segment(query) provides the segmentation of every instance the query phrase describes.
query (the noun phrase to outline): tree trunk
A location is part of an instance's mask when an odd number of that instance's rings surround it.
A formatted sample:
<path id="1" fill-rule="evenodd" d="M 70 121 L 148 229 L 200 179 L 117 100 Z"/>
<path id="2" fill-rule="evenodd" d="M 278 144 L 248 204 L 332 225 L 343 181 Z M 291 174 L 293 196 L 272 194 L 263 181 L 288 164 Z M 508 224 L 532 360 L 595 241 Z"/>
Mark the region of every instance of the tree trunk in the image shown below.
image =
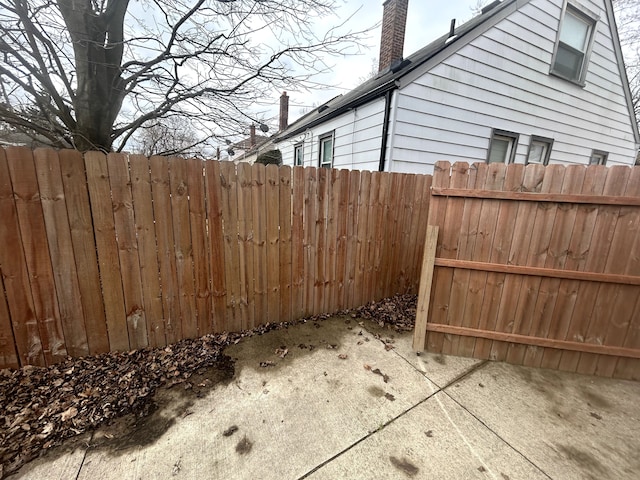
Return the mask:
<path id="1" fill-rule="evenodd" d="M 73 102 L 76 118 L 77 128 L 72 132 L 76 149 L 81 151 L 92 150 L 111 151 L 113 142 L 112 133 L 114 123 L 122 104 L 124 96 L 120 67 L 123 53 L 123 22 L 129 0 L 110 0 L 102 12 L 95 12 L 91 0 L 58 0 L 58 5 L 73 42 L 77 80 L 77 90 Z"/>

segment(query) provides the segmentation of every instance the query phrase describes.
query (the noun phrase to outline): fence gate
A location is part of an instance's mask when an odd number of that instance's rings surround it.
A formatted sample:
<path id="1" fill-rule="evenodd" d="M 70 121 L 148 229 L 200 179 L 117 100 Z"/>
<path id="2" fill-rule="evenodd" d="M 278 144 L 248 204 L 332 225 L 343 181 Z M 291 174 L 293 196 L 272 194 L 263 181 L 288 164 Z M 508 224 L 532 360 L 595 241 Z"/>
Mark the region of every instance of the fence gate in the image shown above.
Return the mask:
<path id="1" fill-rule="evenodd" d="M 414 342 L 414 349 L 527 365 L 611 377 L 640 380 L 640 167 L 563 166 L 476 164 L 437 162 L 434 174 Z"/>

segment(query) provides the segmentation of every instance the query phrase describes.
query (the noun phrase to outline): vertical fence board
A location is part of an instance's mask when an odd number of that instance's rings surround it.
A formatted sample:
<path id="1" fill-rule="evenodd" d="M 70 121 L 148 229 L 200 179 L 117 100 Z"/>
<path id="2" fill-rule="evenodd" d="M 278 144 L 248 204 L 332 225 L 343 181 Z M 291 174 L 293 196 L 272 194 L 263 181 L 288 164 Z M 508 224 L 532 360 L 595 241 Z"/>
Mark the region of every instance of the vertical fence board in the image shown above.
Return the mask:
<path id="1" fill-rule="evenodd" d="M 457 233 L 460 229 L 465 199 L 450 199 L 445 206 L 446 210 L 442 223 L 437 225 L 441 227 L 438 244 L 439 256 L 446 258 L 456 258 L 459 239 Z M 446 324 L 449 310 L 451 306 L 449 302 L 449 292 L 452 286 L 453 276 L 453 269 L 437 269 L 435 279 L 435 290 L 433 296 L 433 323 L 439 323 Z M 455 188 L 463 188 L 467 185 L 468 164 L 457 162 L 452 166 L 451 186 Z M 432 339 L 428 339 L 430 348 L 439 353 L 450 351 L 453 338 L 449 335 L 434 335 Z M 449 182 L 449 170 L 440 170 L 437 175 L 448 178 L 439 181 L 439 186 L 447 187 Z M 437 162 L 443 167 L 443 163 Z"/>
<path id="2" fill-rule="evenodd" d="M 567 258 L 565 262 L 565 268 L 575 270 L 585 271 L 589 252 L 599 210 L 598 206 L 588 205 L 579 205 L 576 220 Z M 567 326 L 565 332 L 564 339 L 572 341 L 578 341 L 585 338 L 581 330 L 585 318 L 593 308 L 592 298 L 585 298 L 585 292 L 582 288 L 584 282 L 563 280 L 560 289 L 567 292 L 571 301 L 561 305 L 562 311 L 557 312 L 562 315 L 563 321 Z M 608 170 L 604 166 L 588 168 L 585 174 L 585 179 L 581 191 L 585 194 L 603 194 L 604 187 Z M 562 351 L 558 362 L 558 369 L 575 372 L 581 354 L 577 352 Z"/>
<path id="3" fill-rule="evenodd" d="M 303 317 L 305 312 L 305 288 L 304 281 L 305 277 L 304 273 L 305 257 L 304 213 L 305 209 L 305 169 L 302 167 L 294 167 L 292 170 L 292 207 L 291 252 L 292 262 L 291 266 L 292 276 L 291 285 L 292 283 L 292 317 L 295 319 Z"/>
<path id="4" fill-rule="evenodd" d="M 481 202 L 476 233 L 476 239 L 474 243 L 471 258 L 476 261 L 488 262 L 491 254 L 500 201 L 485 199 Z M 463 315 L 462 326 L 470 328 L 480 328 L 480 315 L 487 284 L 487 273 L 471 271 L 467 285 L 467 299 L 465 303 L 465 311 Z M 506 172 L 506 165 L 498 163 L 494 163 L 481 167 L 482 174 L 476 175 L 476 185 L 482 184 L 484 189 L 491 190 L 499 190 L 503 188 Z M 476 348 L 477 340 L 470 337 L 460 338 L 458 355 L 471 356 Z"/>
<path id="5" fill-rule="evenodd" d="M 468 199 L 464 200 L 456 258 L 462 260 L 472 260 L 476 241 L 479 235 L 479 224 L 483 202 L 479 199 Z M 474 296 L 469 290 L 470 270 L 456 269 L 453 271 L 446 323 L 450 325 L 466 325 L 465 314 L 466 305 Z M 489 165 L 476 163 L 469 166 L 466 187 L 470 189 L 484 189 Z M 462 339 L 458 336 L 453 336 L 450 342 L 444 342 L 443 353 L 458 355 L 460 344 L 468 344 L 470 339 Z"/>
<path id="6" fill-rule="evenodd" d="M 266 227 L 267 281 L 267 316 L 270 322 L 280 322 L 280 273 L 279 228 L 280 224 L 279 213 L 279 178 L 278 167 L 272 164 L 265 167 L 266 180 L 265 184 L 266 192 Z"/>
<path id="7" fill-rule="evenodd" d="M 375 300 L 374 286 L 376 271 L 379 267 L 378 260 L 376 257 L 376 230 L 381 214 L 380 201 L 379 197 L 380 193 L 380 184 L 381 172 L 371 172 L 371 178 L 369 200 L 367 209 L 368 213 L 367 217 L 366 236 L 366 250 L 364 274 L 363 285 L 363 303 L 367 303 Z"/>
<path id="8" fill-rule="evenodd" d="M 412 270 L 412 266 L 417 260 L 408 256 L 411 239 L 412 224 L 416 221 L 414 217 L 415 213 L 413 209 L 416 192 L 416 187 L 417 175 L 410 174 L 405 179 L 403 192 L 401 196 L 402 200 L 401 212 L 403 212 L 402 223 L 402 234 L 400 248 L 399 267 L 398 283 L 395 292 L 406 293 L 412 280 L 409 276 Z"/>
<path id="9" fill-rule="evenodd" d="M 279 179 L 279 217 L 280 221 L 279 244 L 280 249 L 279 268 L 280 290 L 280 307 L 279 316 L 281 321 L 290 321 L 295 319 L 292 316 L 292 248 L 292 219 L 291 215 L 292 203 L 292 172 L 290 167 L 286 166 L 281 166 L 278 171 Z"/>
<path id="10" fill-rule="evenodd" d="M 253 222 L 252 185 L 253 180 L 251 166 L 247 163 L 241 162 L 237 168 L 238 193 L 237 191 L 238 205 L 239 271 L 240 279 L 240 311 L 243 329 L 255 324 L 255 311 L 254 296 L 255 290 L 254 267 L 254 226 Z"/>
<path id="11" fill-rule="evenodd" d="M 360 172 L 360 189 L 358 199 L 357 228 L 357 238 L 356 259 L 354 288 L 355 296 L 354 298 L 355 302 L 353 306 L 362 305 L 368 300 L 365 295 L 365 286 L 366 272 L 368 260 L 367 253 L 367 235 L 369 216 L 369 207 L 371 179 L 371 172 L 365 171 Z"/>
<path id="12" fill-rule="evenodd" d="M 377 206 L 379 213 L 376 227 L 378 232 L 385 232 L 385 234 L 376 234 L 376 256 L 377 268 L 375 278 L 373 282 L 374 292 L 374 298 L 379 299 L 387 297 L 386 278 L 388 278 L 388 271 L 391 265 L 390 258 L 390 242 L 388 236 L 389 219 L 391 214 L 391 210 L 390 203 L 391 199 L 392 177 L 388 174 L 382 174 L 380 180 L 380 193 L 378 196 Z M 416 217 L 412 223 L 412 229 L 418 229 Z M 415 200 L 415 192 L 412 192 L 411 198 Z"/>
<path id="13" fill-rule="evenodd" d="M 12 337 L 7 343 L 15 344 L 17 356 L 17 362 L 21 365 L 30 364 L 44 366 L 45 360 L 29 285 L 29 280 L 23 250 L 14 198 L 5 151 L 0 148 L 0 219 L 0 246 L 0 273 L 3 298 L 6 292 L 7 312 L 11 320 L 6 331 L 7 338 Z M 5 351 L 10 352 L 11 348 L 8 344 Z M 11 367 L 14 362 L 9 362 L 6 366 Z"/>
<path id="14" fill-rule="evenodd" d="M 415 189 L 412 195 L 413 200 L 410 236 L 410 242 L 406 254 L 409 268 L 408 273 L 408 278 L 411 282 L 406 285 L 406 293 L 417 294 L 419 283 L 422 253 L 424 246 L 427 218 L 427 209 L 428 201 L 423 200 L 429 196 L 427 180 L 431 177 L 424 175 L 416 175 Z M 384 255 L 388 260 L 390 251 L 388 238 L 385 234 L 385 246 Z M 381 294 L 382 298 L 390 296 L 393 292 L 386 289 Z M 389 214 L 387 216 L 383 225 L 388 225 Z M 390 209 L 390 204 L 388 201 L 386 211 L 388 213 Z M 390 183 L 392 177 L 385 176 Z M 388 271 L 389 265 L 386 266 Z"/>
<path id="15" fill-rule="evenodd" d="M 619 219 L 610 249 L 605 271 L 630 275 L 640 276 L 640 234 L 640 209 L 633 207 L 622 207 L 620 211 Z M 633 321 L 634 307 L 639 297 L 640 291 L 638 287 L 623 285 L 616 285 L 610 295 L 615 299 L 612 308 L 608 311 L 602 328 L 603 340 L 606 345 L 622 346 L 628 333 L 629 327 Z M 600 356 L 596 366 L 595 373 L 600 376 L 611 377 L 616 370 L 617 358 L 609 356 Z M 626 196 L 640 197 L 640 169 L 635 168 L 631 170 L 624 194 Z M 602 285 L 600 290 L 599 295 L 607 294 Z"/>
<path id="16" fill-rule="evenodd" d="M 525 265 L 537 259 L 537 251 L 530 246 L 542 245 L 544 233 L 540 228 L 529 228 L 530 224 L 544 226 L 542 215 L 538 218 L 539 207 L 533 202 L 523 202 L 519 205 L 509 259 L 509 263 L 517 265 Z M 528 331 L 529 325 L 521 314 L 528 309 L 534 308 L 531 303 L 534 299 L 532 295 L 532 290 L 527 288 L 529 283 L 536 280 L 509 275 L 505 279 L 505 283 L 502 297 L 505 308 L 500 310 L 501 314 L 513 319 L 511 333 L 524 333 Z M 544 173 L 544 166 L 529 163 L 525 168 L 522 191 L 529 192 L 539 192 L 543 181 Z M 526 346 L 517 344 L 509 344 L 506 353 L 506 360 L 511 363 L 522 364 Z"/>
<path id="17" fill-rule="evenodd" d="M 338 311 L 344 310 L 347 306 L 347 247 L 348 243 L 347 238 L 347 227 L 349 219 L 349 190 L 350 178 L 348 169 L 338 170 L 339 177 L 336 186 L 339 191 L 336 218 L 337 227 L 336 232 L 337 237 L 336 246 L 336 262 L 335 271 L 336 275 L 335 298 L 335 310 Z"/>
<path id="18" fill-rule="evenodd" d="M 130 348 L 122 286 L 120 262 L 116 240 L 114 218 L 106 156 L 98 152 L 87 152 L 84 157 L 91 208 L 93 219 L 98 261 L 104 301 L 110 348 L 113 351 L 122 351 Z"/>
<path id="19" fill-rule="evenodd" d="M 405 181 L 406 176 L 392 172 L 391 177 L 390 211 L 389 213 L 388 224 L 390 228 L 389 239 L 390 246 L 389 253 L 389 267 L 385 275 L 384 282 L 387 291 L 396 291 L 397 285 L 397 278 L 399 270 L 398 265 L 400 264 L 402 231 L 402 212 L 401 205 L 406 185 Z"/>
<path id="20" fill-rule="evenodd" d="M 0 270 L 0 368 L 20 368 L 20 360 L 18 356 L 18 352 L 14 338 L 14 334 L 12 330 L 10 314 L 6 299 L 6 295 L 4 285 L 3 273 Z"/>
<path id="21" fill-rule="evenodd" d="M 59 161 L 56 152 L 50 149 L 36 149 L 34 153 L 34 161 L 39 188 L 54 281 L 65 344 L 68 354 L 75 357 L 88 355 L 89 351 L 85 321 L 86 316 L 80 298 L 80 293 L 78 277 L 74 255 L 66 203 Z"/>
<path id="22" fill-rule="evenodd" d="M 315 205 L 315 212 L 314 216 L 315 220 L 315 257 L 314 261 L 315 265 L 314 274 L 312 281 L 314 291 L 312 313 L 317 314 L 324 313 L 326 276 L 326 266 L 325 264 L 328 251 L 327 248 L 327 208 L 330 178 L 328 169 L 324 168 L 320 168 L 317 172 L 317 197 Z"/>
<path id="23" fill-rule="evenodd" d="M 107 155 L 107 163 L 110 181 L 113 206 L 113 213 L 118 249 L 125 306 L 127 329 L 128 327 L 130 348 L 135 349 L 146 347 L 148 343 L 148 336 L 140 270 L 135 221 L 130 186 L 130 178 L 127 158 L 124 154 L 111 154 Z"/>
<path id="24" fill-rule="evenodd" d="M 505 274 L 490 272 L 487 276 L 487 283 L 479 320 L 481 325 L 487 325 L 489 329 L 495 329 L 495 331 L 506 332 L 509 327 L 510 318 L 500 315 L 500 307 L 505 304 L 503 297 L 503 289 L 507 278 Z M 502 202 L 499 207 L 494 238 L 490 255 L 490 261 L 496 263 L 507 263 L 511 250 L 518 210 L 518 202 Z M 494 359 L 506 357 L 507 345 L 502 342 L 478 339 L 474 351 L 475 358 L 489 358 Z M 524 165 L 510 165 L 506 172 L 503 187 L 505 191 L 516 191 L 521 187 L 524 177 Z"/>
<path id="25" fill-rule="evenodd" d="M 588 271 L 601 272 L 606 271 L 608 257 L 615 233 L 621 208 L 610 206 L 600 206 L 592 239 L 586 267 Z M 590 320 L 583 323 L 583 341 L 590 343 L 601 343 L 603 339 L 599 335 L 604 319 L 612 307 L 613 300 L 612 295 L 612 285 L 600 285 L 594 282 L 584 283 L 581 289 L 585 297 L 594 299 L 593 307 L 589 313 Z M 630 169 L 626 167 L 609 167 L 603 192 L 606 195 L 623 195 L 625 190 Z M 576 369 L 578 373 L 594 374 L 599 356 L 597 354 L 581 353 Z M 598 294 L 599 290 L 603 290 L 602 295 Z"/>
<path id="26" fill-rule="evenodd" d="M 173 235 L 175 247 L 176 265 L 181 316 L 180 320 L 183 338 L 195 338 L 198 333 L 198 325 L 196 311 L 193 259 L 193 249 L 190 225 L 190 212 L 189 199 L 190 189 L 186 164 L 183 159 L 173 157 L 169 159 L 170 169 L 171 208 L 173 218 Z"/>
<path id="27" fill-rule="evenodd" d="M 168 344 L 174 343 L 181 339 L 182 335 L 178 280 L 173 232 L 173 220 L 170 185 L 169 161 L 167 157 L 154 156 L 150 158 L 151 182 L 157 246 L 164 319 L 165 337 Z"/>
<path id="28" fill-rule="evenodd" d="M 211 278 L 212 310 L 210 316 L 211 330 L 215 333 L 222 332 L 227 326 L 226 291 L 225 270 L 224 266 L 226 263 L 223 221 L 222 186 L 220 162 L 214 161 L 206 161 L 205 166 L 206 200 L 209 260 L 209 271 Z M 244 205 L 246 211 L 251 206 Z"/>
<path id="29" fill-rule="evenodd" d="M 58 154 L 70 228 L 73 252 L 79 283 L 80 300 L 83 308 L 89 353 L 93 355 L 108 352 L 110 347 L 98 266 L 92 216 L 90 206 L 84 162 L 81 152 L 73 150 L 61 150 Z M 152 237 L 155 251 L 155 233 Z"/>
<path id="30" fill-rule="evenodd" d="M 208 265 L 209 254 L 207 249 L 206 228 L 206 212 L 204 178 L 204 168 L 202 160 L 192 158 L 187 160 L 187 176 L 189 187 L 189 210 L 193 266 L 195 304 L 197 316 L 197 330 L 199 337 L 211 332 L 209 320 L 211 308 L 211 298 L 210 277 Z"/>
<path id="31" fill-rule="evenodd" d="M 438 268 L 434 272 L 432 282 L 431 297 L 431 301 L 429 305 L 429 319 L 439 317 L 441 324 L 443 315 L 446 315 L 447 305 L 442 303 L 442 293 L 439 289 L 439 282 L 443 281 L 440 287 L 444 287 L 447 279 L 447 272 L 443 269 Z M 441 197 L 435 197 L 430 201 L 429 208 L 428 225 L 438 226 L 439 230 L 443 230 L 446 215 L 447 203 L 445 199 Z M 434 166 L 434 172 L 432 184 L 435 187 L 445 188 L 450 186 L 450 172 L 451 166 L 449 162 L 439 161 Z M 425 344 L 428 350 L 441 354 L 444 340 L 444 334 L 435 332 L 428 332 Z M 440 239 L 438 239 L 436 249 L 436 257 L 442 254 L 442 244 Z"/>
<path id="32" fill-rule="evenodd" d="M 547 285 L 541 277 L 533 277 L 525 280 L 524 287 L 531 291 L 531 309 L 525 308 L 523 313 L 528 315 L 527 329 L 523 331 L 525 335 L 532 335 L 540 337 L 546 337 L 548 333 L 548 327 L 542 319 L 551 302 L 555 301 L 556 291 L 543 290 L 542 287 Z M 538 204 L 536 219 L 533 228 L 540 233 L 540 240 L 538 244 L 533 244 L 529 258 L 528 264 L 539 267 L 544 267 L 552 253 L 550 250 L 557 213 L 558 205 L 553 202 L 546 205 Z M 544 178 L 541 187 L 541 193 L 561 193 L 563 187 L 565 168 L 560 165 L 552 165 L 545 168 Z M 543 352 L 542 348 L 535 346 L 525 346 L 522 363 L 527 366 L 533 366 L 539 363 Z"/>
<path id="33" fill-rule="evenodd" d="M 267 190 L 266 169 L 264 165 L 258 164 L 252 166 L 253 189 L 252 193 L 253 229 L 253 239 L 254 251 L 253 255 L 254 263 L 254 286 L 255 316 L 256 324 L 262 324 L 268 321 L 268 314 L 267 251 L 267 231 L 266 206 Z"/>
<path id="34" fill-rule="evenodd" d="M 222 190 L 222 203 L 224 234 L 225 283 L 226 287 L 227 328 L 225 330 L 237 331 L 242 329 L 242 319 L 240 309 L 240 276 L 239 267 L 238 221 L 237 188 L 237 182 L 235 166 L 232 162 L 221 162 L 220 167 Z"/>
<path id="35" fill-rule="evenodd" d="M 325 301 L 323 310 L 326 312 L 333 312 L 337 311 L 337 284 L 336 265 L 338 238 L 338 224 L 340 216 L 339 206 L 341 177 L 340 176 L 340 170 L 332 169 L 329 172 L 329 191 L 327 215 L 327 235 L 326 284 Z"/>
<path id="36" fill-rule="evenodd" d="M 315 291 L 314 286 L 316 262 L 316 223 L 315 219 L 317 198 L 317 170 L 306 166 L 304 180 L 304 248 L 305 252 L 304 257 L 304 294 L 303 311 L 305 317 L 313 314 L 314 300 L 314 295 Z"/>
<path id="37" fill-rule="evenodd" d="M 344 290 L 346 308 L 352 308 L 358 306 L 355 288 L 357 245 L 358 204 L 360 192 L 360 171 L 352 171 L 349 175 L 349 186 L 346 216 L 347 216 L 346 233 L 346 253 L 345 274 L 345 285 Z"/>
<path id="38" fill-rule="evenodd" d="M 166 345 L 165 329 L 159 266 L 157 252 L 156 233 L 153 209 L 149 158 L 139 155 L 130 155 L 129 160 L 130 170 L 131 192 L 134 210 L 143 299 L 146 316 L 147 334 L 149 346 L 157 347 Z"/>
<path id="39" fill-rule="evenodd" d="M 6 153 L 15 199 L 15 204 L 30 284 L 33 301 L 45 359 L 48 365 L 62 361 L 67 354 L 54 283 L 53 273 L 47 239 L 46 230 L 32 152 L 25 148 L 8 148 Z"/>

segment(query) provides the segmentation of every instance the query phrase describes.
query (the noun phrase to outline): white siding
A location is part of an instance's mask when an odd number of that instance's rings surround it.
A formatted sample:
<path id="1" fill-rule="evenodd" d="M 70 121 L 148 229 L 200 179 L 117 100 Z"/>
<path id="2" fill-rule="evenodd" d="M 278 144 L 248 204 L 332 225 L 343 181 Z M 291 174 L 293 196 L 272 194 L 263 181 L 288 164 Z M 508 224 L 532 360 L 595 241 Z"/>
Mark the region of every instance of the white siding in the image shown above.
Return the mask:
<path id="1" fill-rule="evenodd" d="M 303 143 L 304 153 L 304 166 L 318 166 L 319 154 L 319 138 L 325 134 L 334 132 L 334 154 L 333 167 L 338 168 L 344 168 L 358 170 L 378 170 L 381 142 L 382 126 L 384 114 L 384 98 L 380 98 L 341 115 L 294 137 L 277 144 L 283 155 L 283 165 L 293 165 L 294 146 L 299 143 Z"/>
<path id="2" fill-rule="evenodd" d="M 392 163 L 388 168 L 392 171 L 430 173 L 436 160 L 463 161 L 486 160 L 492 128 L 520 133 L 515 162 L 524 163 L 531 135 L 554 138 L 551 163 L 586 163 L 593 148 L 609 152 L 608 165 L 634 163 L 636 145 L 616 60 L 603 0 L 580 0 L 580 4 L 597 14 L 599 18 L 584 88 L 549 74 L 563 0 L 532 0 L 436 65 L 414 77 L 397 92 L 397 108 L 390 147 Z"/>

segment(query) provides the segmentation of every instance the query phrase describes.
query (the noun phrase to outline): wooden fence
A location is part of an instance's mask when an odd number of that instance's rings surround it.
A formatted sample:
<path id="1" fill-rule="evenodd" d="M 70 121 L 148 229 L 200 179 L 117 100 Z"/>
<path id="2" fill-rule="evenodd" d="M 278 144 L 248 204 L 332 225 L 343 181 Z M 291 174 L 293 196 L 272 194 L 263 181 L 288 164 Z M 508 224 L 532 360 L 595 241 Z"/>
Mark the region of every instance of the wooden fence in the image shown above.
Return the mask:
<path id="1" fill-rule="evenodd" d="M 270 322 L 288 321 L 319 313 L 339 311 L 398 293 L 417 291 L 420 270 L 415 259 L 421 256 L 429 199 L 430 176 L 239 164 L 225 162 L 115 154 L 10 148 L 0 150 L 0 368 L 29 364 L 48 365 L 67 357 L 162 345 L 212 332 L 235 331 Z"/>
<path id="2" fill-rule="evenodd" d="M 435 168 L 428 223 L 439 228 L 437 242 L 433 242 L 435 258 L 425 257 L 425 265 L 434 264 L 432 288 L 421 284 L 414 347 L 423 349 L 425 337 L 427 349 L 431 351 L 604 376 L 640 380 L 640 167 L 561 166 L 474 164 L 439 162 Z M 430 274 L 428 266 L 423 274 L 428 284 Z"/>

